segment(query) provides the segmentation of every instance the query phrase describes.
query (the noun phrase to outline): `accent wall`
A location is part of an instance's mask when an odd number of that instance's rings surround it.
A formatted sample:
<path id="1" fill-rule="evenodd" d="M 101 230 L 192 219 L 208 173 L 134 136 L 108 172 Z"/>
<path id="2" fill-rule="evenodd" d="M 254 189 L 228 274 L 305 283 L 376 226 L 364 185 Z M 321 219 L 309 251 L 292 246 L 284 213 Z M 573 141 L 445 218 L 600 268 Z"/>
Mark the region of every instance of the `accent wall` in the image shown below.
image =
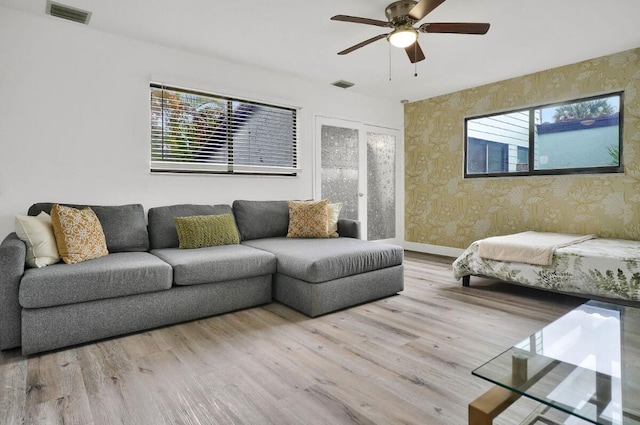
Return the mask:
<path id="1" fill-rule="evenodd" d="M 473 241 L 487 237 L 530 230 L 582 234 L 594 234 L 604 237 L 640 240 L 640 48 L 411 103 L 405 105 L 405 239 L 409 248 L 431 252 L 452 253 L 438 247 L 465 248 Z M 495 177 L 464 179 L 464 118 L 563 101 L 618 90 L 624 90 L 623 157 L 625 173 L 545 176 Z"/>

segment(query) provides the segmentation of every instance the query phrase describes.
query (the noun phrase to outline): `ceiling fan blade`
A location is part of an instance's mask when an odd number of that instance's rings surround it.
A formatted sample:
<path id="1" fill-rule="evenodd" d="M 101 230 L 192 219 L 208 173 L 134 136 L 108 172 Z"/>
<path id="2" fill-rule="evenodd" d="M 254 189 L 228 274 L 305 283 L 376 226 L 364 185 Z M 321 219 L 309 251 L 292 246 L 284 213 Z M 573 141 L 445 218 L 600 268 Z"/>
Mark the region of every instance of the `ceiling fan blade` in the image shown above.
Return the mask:
<path id="1" fill-rule="evenodd" d="M 475 34 L 482 35 L 487 33 L 490 27 L 490 23 L 424 23 L 418 29 L 419 31 L 425 33 L 446 33 L 469 34 Z"/>
<path id="2" fill-rule="evenodd" d="M 415 43 L 405 48 L 405 50 L 407 53 L 412 64 L 413 63 L 419 62 L 425 59 L 425 56 L 418 42 L 416 41 Z"/>
<path id="3" fill-rule="evenodd" d="M 377 36 L 376 36 L 357 44 L 338 53 L 338 55 L 344 55 L 353 52 L 353 51 L 372 43 L 376 41 L 386 37 L 388 35 L 386 34 L 382 34 Z"/>
<path id="4" fill-rule="evenodd" d="M 422 19 L 428 14 L 445 1 L 446 0 L 422 0 L 417 4 L 409 11 L 408 16 L 417 21 Z"/>
<path id="5" fill-rule="evenodd" d="M 382 27 L 389 27 L 391 26 L 390 22 L 378 20 L 366 18 L 357 17 L 345 15 L 337 15 L 332 17 L 331 16 L 331 20 L 348 22 L 364 24 L 377 26 Z"/>

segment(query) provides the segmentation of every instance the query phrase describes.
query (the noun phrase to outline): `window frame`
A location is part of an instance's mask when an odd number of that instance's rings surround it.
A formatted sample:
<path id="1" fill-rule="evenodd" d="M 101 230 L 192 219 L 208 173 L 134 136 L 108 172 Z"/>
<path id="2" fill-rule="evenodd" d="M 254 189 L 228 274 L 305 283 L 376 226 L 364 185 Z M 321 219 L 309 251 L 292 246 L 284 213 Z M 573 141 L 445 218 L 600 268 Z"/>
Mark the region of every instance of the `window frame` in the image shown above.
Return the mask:
<path id="1" fill-rule="evenodd" d="M 302 171 L 299 167 L 298 148 L 299 134 L 299 115 L 300 107 L 291 106 L 208 92 L 203 90 L 187 88 L 183 86 L 155 82 L 149 82 L 150 131 L 150 158 L 149 169 L 152 174 L 162 173 L 169 174 L 231 175 L 289 177 L 296 177 Z M 226 102 L 228 111 L 234 102 L 282 110 L 292 113 L 292 137 L 291 144 L 292 166 L 260 165 L 234 163 L 234 139 L 223 139 L 230 145 L 227 162 L 186 161 L 185 162 L 154 160 L 153 108 L 153 90 L 167 90 L 180 93 L 206 97 Z M 230 122 L 236 122 L 233 118 Z"/>
<path id="2" fill-rule="evenodd" d="M 577 174 L 599 174 L 624 173 L 623 154 L 624 100 L 624 90 L 588 96 L 566 101 L 538 105 L 495 113 L 486 114 L 468 117 L 464 118 L 464 153 L 463 174 L 465 178 L 507 177 L 528 176 L 566 175 Z M 534 170 L 535 154 L 535 111 L 546 108 L 554 107 L 612 97 L 619 96 L 620 106 L 618 113 L 618 135 L 619 161 L 618 165 L 591 167 L 563 168 Z M 468 173 L 468 151 L 469 147 L 468 122 L 472 120 L 509 114 L 528 111 L 529 120 L 528 137 L 528 171 L 501 172 L 473 173 Z"/>

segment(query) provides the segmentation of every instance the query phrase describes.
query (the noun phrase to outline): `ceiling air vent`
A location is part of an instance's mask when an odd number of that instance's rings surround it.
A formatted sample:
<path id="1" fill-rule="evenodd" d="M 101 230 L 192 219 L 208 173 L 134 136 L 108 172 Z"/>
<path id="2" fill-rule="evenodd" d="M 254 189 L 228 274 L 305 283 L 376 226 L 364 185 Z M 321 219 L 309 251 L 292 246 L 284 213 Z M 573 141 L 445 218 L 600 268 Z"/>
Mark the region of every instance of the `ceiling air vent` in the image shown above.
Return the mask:
<path id="1" fill-rule="evenodd" d="M 334 86 L 345 89 L 354 86 L 354 83 L 349 82 L 344 80 L 340 80 L 333 83 L 331 84 Z"/>
<path id="2" fill-rule="evenodd" d="M 84 24 L 88 24 L 92 13 L 84 10 L 79 9 L 62 4 L 54 2 L 49 0 L 46 7 L 46 13 L 52 16 L 65 19 Z"/>

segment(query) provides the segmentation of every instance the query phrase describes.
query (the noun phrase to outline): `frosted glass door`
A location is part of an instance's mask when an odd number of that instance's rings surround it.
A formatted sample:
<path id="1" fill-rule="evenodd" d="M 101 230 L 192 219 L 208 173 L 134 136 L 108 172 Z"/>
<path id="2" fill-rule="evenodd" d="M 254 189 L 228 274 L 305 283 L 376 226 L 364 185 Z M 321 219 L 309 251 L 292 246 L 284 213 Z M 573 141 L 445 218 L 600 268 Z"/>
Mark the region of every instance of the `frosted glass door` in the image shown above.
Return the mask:
<path id="1" fill-rule="evenodd" d="M 396 140 L 395 135 L 371 132 L 367 132 L 367 240 L 395 239 L 396 235 Z"/>
<path id="2" fill-rule="evenodd" d="M 320 125 L 321 138 L 321 197 L 329 199 L 332 203 L 341 202 L 343 206 L 339 217 L 344 218 L 359 220 L 359 157 L 359 136 L 360 132 L 358 129 L 328 125 Z"/>
<path id="3" fill-rule="evenodd" d="M 398 221 L 398 193 L 400 192 L 397 175 L 399 131 L 352 122 L 322 117 L 316 117 L 317 156 L 316 193 L 321 198 L 327 198 L 332 202 L 340 202 L 344 204 L 339 218 L 359 220 L 361 224 L 362 238 L 370 240 L 397 240 L 402 225 Z"/>

